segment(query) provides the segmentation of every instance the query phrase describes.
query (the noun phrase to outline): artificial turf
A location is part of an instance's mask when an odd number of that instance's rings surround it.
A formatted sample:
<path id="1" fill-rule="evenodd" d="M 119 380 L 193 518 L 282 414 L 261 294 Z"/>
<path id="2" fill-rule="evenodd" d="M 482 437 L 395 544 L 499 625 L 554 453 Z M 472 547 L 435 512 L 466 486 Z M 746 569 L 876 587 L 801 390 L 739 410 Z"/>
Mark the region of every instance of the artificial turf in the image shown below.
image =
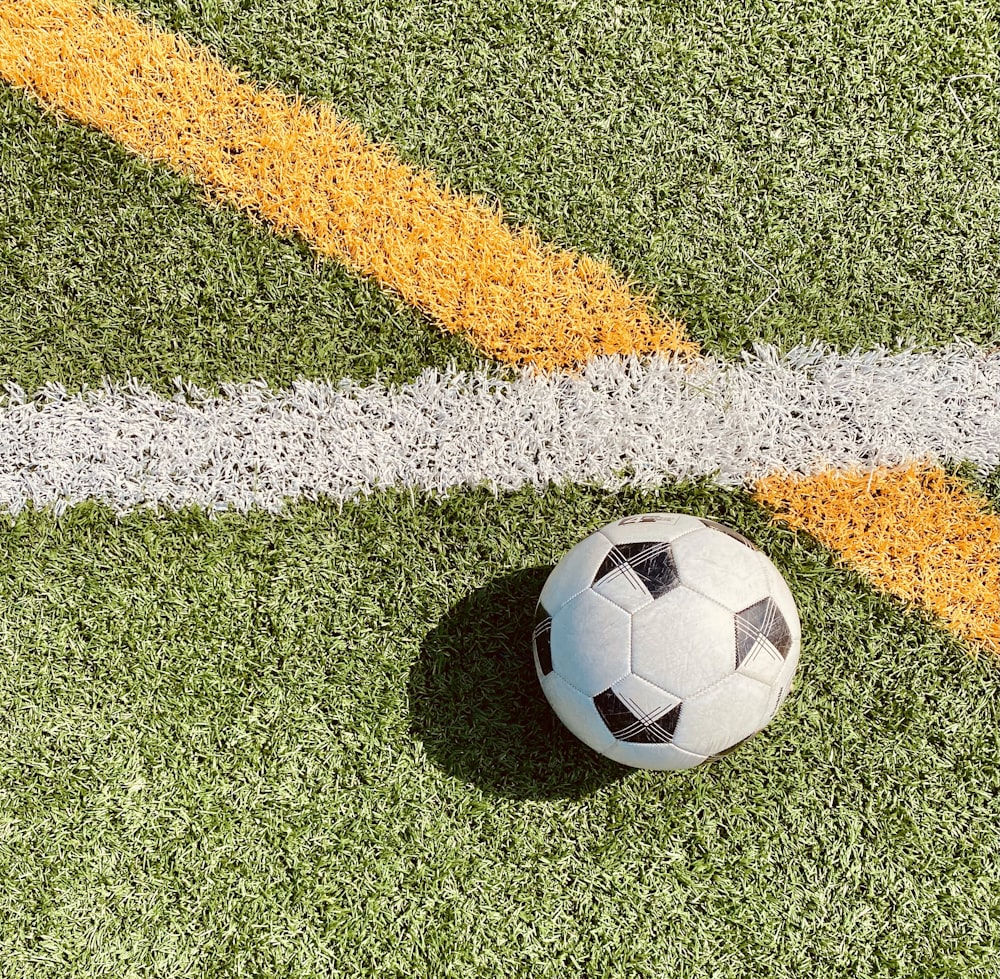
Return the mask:
<path id="1" fill-rule="evenodd" d="M 468 489 L 439 498 L 398 490 L 344 504 L 291 502 L 285 515 L 144 511 L 117 518 L 93 504 L 0 520 L 0 977 L 515 976 L 994 977 L 1000 969 L 998 665 L 868 586 L 808 540 L 774 526 L 745 494 L 697 483 L 644 494 L 566 486 L 502 495 Z M 606 258 L 686 322 L 708 351 L 734 357 L 751 342 L 934 346 L 955 338 L 997 344 L 997 15 L 986 2 L 665 4 L 131 0 L 120 5 L 207 44 L 257 80 L 325 101 L 461 192 L 482 194 L 556 244 Z M 477 366 L 472 351 L 372 287 L 225 207 L 207 206 L 199 189 L 92 133 L 46 116 L 30 98 L 0 86 L 0 383 L 78 387 L 133 376 L 166 393 L 174 376 L 204 387 L 258 377 L 282 387 L 299 377 L 407 380 L 427 366 Z M 684 774 L 635 773 L 606 764 L 571 739 L 550 714 L 531 671 L 527 630 L 545 572 L 574 541 L 621 513 L 652 508 L 711 513 L 760 543 L 787 577 L 803 615 L 804 649 L 796 689 L 770 728 L 725 760 Z M 1000 471 L 976 482 L 998 502 Z"/>
<path id="2" fill-rule="evenodd" d="M 296 504 L 283 516 L 136 513 L 120 519 L 87 504 L 58 518 L 29 511 L 4 521 L 4 573 L 0 581 L 0 694 L 5 705 L 0 760 L 0 975 L 409 976 L 830 976 L 990 976 L 998 968 L 998 675 L 994 661 L 973 658 L 946 634 L 834 567 L 827 553 L 772 525 L 745 495 L 700 484 L 613 495 L 576 486 L 499 496 L 471 489 L 439 499 L 396 492 L 334 505 Z M 573 541 L 619 513 L 652 509 L 709 513 L 739 527 L 770 553 L 795 592 L 807 636 L 795 691 L 770 728 L 723 761 L 681 774 L 635 772 L 600 760 L 563 731 L 539 694 L 529 653 L 533 604 L 549 567 Z"/>
<path id="3" fill-rule="evenodd" d="M 996 339 L 998 246 L 993 217 L 998 208 L 1000 32 L 996 5 L 980 0 L 930 0 L 872 5 L 861 0 L 830 0 L 809 4 L 704 0 L 684 4 L 593 0 L 523 4 L 510 0 L 409 0 L 247 4 L 241 0 L 128 0 L 124 7 L 209 45 L 255 78 L 326 102 L 458 190 L 497 201 L 512 221 L 532 223 L 546 240 L 610 260 L 623 274 L 656 291 L 665 310 L 686 320 L 696 340 L 730 357 L 758 339 L 785 345 L 815 338 L 844 349 L 898 343 L 930 346 L 961 336 L 986 343 Z"/>
<path id="4" fill-rule="evenodd" d="M 671 314 L 681 316 L 708 351 L 734 357 L 752 341 L 792 344 L 816 340 L 846 349 L 880 344 L 929 347 L 958 337 L 988 344 L 996 341 L 998 246 L 993 229 L 998 200 L 997 21 L 992 6 L 939 0 L 877 8 L 847 1 L 802 5 L 699 3 L 684 6 L 639 4 L 430 4 L 181 2 L 132 0 L 122 6 L 210 46 L 258 81 L 331 104 L 369 133 L 457 189 L 497 202 L 511 221 L 530 223 L 549 241 L 607 259 Z M 226 209 L 207 209 L 200 191 L 91 133 L 53 124 L 31 101 L 6 89 L 0 92 L 0 170 L 5 184 L 0 245 L 0 361 L 6 377 L 30 389 L 52 379 L 73 387 L 128 373 L 165 390 L 166 378 L 181 376 L 206 386 L 257 376 L 282 387 L 299 375 L 410 378 L 424 365 L 475 362 L 466 346 L 294 242 L 278 240 Z"/>
<path id="5" fill-rule="evenodd" d="M 25 94 L 4 87 L 0 89 L 0 208 L 0 367 L 4 378 L 32 392 L 46 383 L 60 383 L 70 390 L 99 385 L 106 378 L 135 377 L 164 394 L 177 376 L 211 391 L 221 383 L 265 379 L 273 386 L 286 387 L 299 378 L 410 380 L 426 367 L 473 367 L 480 361 L 465 341 L 439 334 L 420 314 L 333 262 L 318 260 L 302 242 L 279 238 L 263 226 L 228 208 L 210 204 L 205 193 L 186 180 L 140 160 L 105 137 L 69 123 L 58 123 Z"/>

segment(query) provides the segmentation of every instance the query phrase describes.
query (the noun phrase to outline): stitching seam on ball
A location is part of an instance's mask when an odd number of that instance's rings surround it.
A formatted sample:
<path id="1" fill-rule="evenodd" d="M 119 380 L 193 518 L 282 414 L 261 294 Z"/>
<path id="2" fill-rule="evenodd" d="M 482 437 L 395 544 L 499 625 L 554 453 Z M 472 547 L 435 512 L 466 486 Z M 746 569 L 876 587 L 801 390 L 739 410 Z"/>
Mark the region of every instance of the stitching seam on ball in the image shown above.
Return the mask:
<path id="1" fill-rule="evenodd" d="M 683 575 L 680 575 L 681 587 L 689 591 L 702 597 L 728 612 L 735 615 L 740 610 L 732 608 L 712 596 L 689 584 L 684 580 Z"/>

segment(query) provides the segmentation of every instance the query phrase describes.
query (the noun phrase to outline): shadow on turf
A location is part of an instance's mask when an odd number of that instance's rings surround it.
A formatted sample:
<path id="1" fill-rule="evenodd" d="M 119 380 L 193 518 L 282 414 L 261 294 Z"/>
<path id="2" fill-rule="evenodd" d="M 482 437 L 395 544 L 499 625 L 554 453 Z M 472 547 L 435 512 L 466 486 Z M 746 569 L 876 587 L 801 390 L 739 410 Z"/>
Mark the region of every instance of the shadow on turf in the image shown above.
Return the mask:
<path id="1" fill-rule="evenodd" d="M 409 693 L 412 732 L 434 764 L 450 774 L 503 797 L 537 799 L 579 797 L 627 776 L 631 770 L 601 757 L 580 743 L 561 725 L 546 701 L 536 678 L 531 649 L 531 634 L 535 605 L 550 568 L 536 567 L 501 576 L 457 603 L 426 638 L 410 676 Z"/>

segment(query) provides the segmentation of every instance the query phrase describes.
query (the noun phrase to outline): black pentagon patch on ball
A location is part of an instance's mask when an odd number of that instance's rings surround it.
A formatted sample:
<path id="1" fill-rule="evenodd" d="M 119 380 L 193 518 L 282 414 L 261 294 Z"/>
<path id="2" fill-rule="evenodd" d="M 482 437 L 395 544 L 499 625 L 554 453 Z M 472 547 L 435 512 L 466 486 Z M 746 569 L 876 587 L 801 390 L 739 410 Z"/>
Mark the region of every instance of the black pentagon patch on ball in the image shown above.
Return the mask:
<path id="1" fill-rule="evenodd" d="M 592 698 L 595 706 L 606 725 L 616 739 L 627 742 L 648 744 L 655 743 L 671 743 L 680 715 L 682 704 L 680 703 L 662 712 L 652 715 L 626 703 L 610 688 Z"/>
<path id="2" fill-rule="evenodd" d="M 699 518 L 701 523 L 705 526 L 709 528 L 723 533 L 749 548 L 756 551 L 755 545 L 746 538 L 731 528 L 727 526 L 707 518 Z"/>
<path id="3" fill-rule="evenodd" d="M 777 651 L 783 658 L 787 658 L 792 645 L 791 631 L 779 608 L 771 598 L 767 598 L 735 614 L 736 640 L 736 668 L 754 651 L 760 643 L 767 643 Z"/>
<path id="4" fill-rule="evenodd" d="M 543 675 L 547 675 L 553 672 L 551 645 L 551 634 L 552 618 L 540 604 L 537 610 L 532 636 L 533 649 L 540 669 Z"/>
<path id="5" fill-rule="evenodd" d="M 638 588 L 644 588 L 654 600 L 680 585 L 680 579 L 670 544 L 665 542 L 642 542 L 616 545 L 612 547 L 595 575 L 593 585 L 611 576 L 624 576 Z"/>

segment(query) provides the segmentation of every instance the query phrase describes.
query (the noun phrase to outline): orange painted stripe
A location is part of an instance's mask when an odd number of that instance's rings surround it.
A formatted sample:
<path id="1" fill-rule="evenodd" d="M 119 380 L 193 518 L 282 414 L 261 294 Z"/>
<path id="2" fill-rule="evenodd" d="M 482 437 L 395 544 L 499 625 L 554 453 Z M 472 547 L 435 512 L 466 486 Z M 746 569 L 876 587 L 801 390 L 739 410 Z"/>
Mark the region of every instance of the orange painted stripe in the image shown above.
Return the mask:
<path id="1" fill-rule="evenodd" d="M 405 165 L 388 148 L 369 144 L 359 129 L 339 118 L 327 106 L 312 110 L 274 90 L 261 90 L 179 36 L 158 31 L 112 9 L 74 0 L 22 0 L 0 6 L 0 76 L 34 93 L 45 105 L 106 133 L 144 157 L 163 162 L 201 182 L 224 199 L 266 219 L 281 233 L 301 235 L 319 252 L 377 280 L 450 331 L 467 335 L 483 352 L 506 362 L 564 369 L 603 354 L 694 352 L 679 323 L 662 317 L 607 266 L 588 257 L 544 246 L 532 231 L 510 229 L 495 210 L 441 188 L 430 175 Z"/>
<path id="2" fill-rule="evenodd" d="M 870 472 L 829 471 L 811 476 L 774 475 L 759 482 L 754 490 L 758 501 L 772 509 L 779 520 L 794 528 L 804 530 L 868 577 L 876 587 L 935 614 L 954 632 L 993 653 L 1000 654 L 1000 518 L 990 510 L 989 502 L 969 490 L 961 480 L 934 466 L 925 464 Z"/>

